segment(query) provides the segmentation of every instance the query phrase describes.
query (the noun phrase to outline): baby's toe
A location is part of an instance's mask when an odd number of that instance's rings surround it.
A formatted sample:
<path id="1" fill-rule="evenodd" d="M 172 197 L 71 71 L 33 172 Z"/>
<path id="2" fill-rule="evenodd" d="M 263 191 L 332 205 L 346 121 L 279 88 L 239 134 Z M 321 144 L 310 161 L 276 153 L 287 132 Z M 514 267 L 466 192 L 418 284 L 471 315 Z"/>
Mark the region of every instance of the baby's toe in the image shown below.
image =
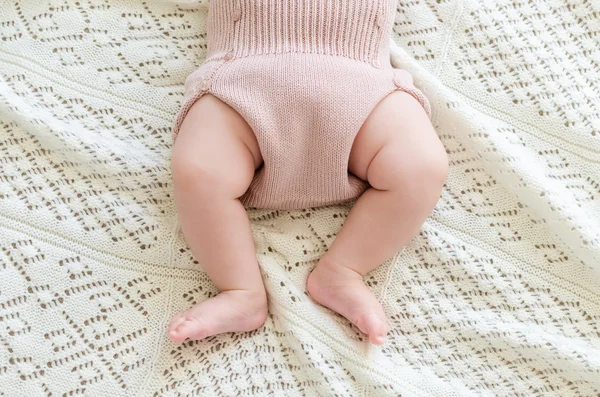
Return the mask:
<path id="1" fill-rule="evenodd" d="M 368 335 L 370 341 L 374 344 L 379 345 L 383 345 L 385 341 L 386 332 L 374 332 Z"/>
<path id="2" fill-rule="evenodd" d="M 176 332 L 180 335 L 185 335 L 185 338 L 196 339 L 203 339 L 209 335 L 208 329 L 204 326 L 200 322 L 197 318 L 191 317 L 185 317 L 183 321 L 175 328 Z"/>
<path id="3" fill-rule="evenodd" d="M 169 332 L 173 331 L 176 327 L 184 321 L 185 317 L 181 315 L 183 314 L 181 313 L 179 313 L 171 319 L 171 320 L 168 327 Z"/>
<path id="4" fill-rule="evenodd" d="M 180 342 L 184 341 L 186 338 L 191 337 L 194 332 L 195 334 L 194 320 L 183 316 L 176 320 L 174 319 L 169 329 L 169 335 L 173 341 Z"/>
<path id="5" fill-rule="evenodd" d="M 361 318 L 360 325 L 358 323 L 357 325 L 364 333 L 368 335 L 369 340 L 374 344 L 381 345 L 384 343 L 387 333 L 388 329 L 386 321 L 378 315 L 374 313 L 370 313 L 365 315 Z"/>
<path id="6" fill-rule="evenodd" d="M 186 336 L 180 332 L 178 328 L 173 329 L 169 330 L 169 338 L 175 342 L 183 342 L 186 338 Z"/>

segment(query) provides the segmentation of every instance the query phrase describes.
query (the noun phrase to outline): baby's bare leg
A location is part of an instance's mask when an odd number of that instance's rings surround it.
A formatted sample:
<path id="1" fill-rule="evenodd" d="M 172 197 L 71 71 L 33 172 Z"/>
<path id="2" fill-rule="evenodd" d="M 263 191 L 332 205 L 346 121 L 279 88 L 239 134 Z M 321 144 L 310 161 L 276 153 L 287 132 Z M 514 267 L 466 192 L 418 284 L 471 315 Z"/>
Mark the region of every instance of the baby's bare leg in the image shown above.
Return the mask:
<path id="1" fill-rule="evenodd" d="M 346 317 L 365 333 L 373 343 L 382 344 L 387 331 L 387 326 L 381 305 L 363 282 L 363 276 L 394 255 L 416 235 L 438 201 L 447 173 L 448 164 L 445 151 L 424 111 L 414 98 L 404 92 L 396 92 L 387 97 L 376 107 L 359 132 L 352 149 L 349 165 L 350 172 L 367 181 L 373 186 L 363 194 L 352 209 L 338 236 L 309 277 L 308 290 L 316 301 Z"/>
<path id="2" fill-rule="evenodd" d="M 243 118 L 227 105 L 212 96 L 204 96 L 191 108 L 182 125 L 173 149 L 172 160 L 172 171 L 175 190 L 175 199 L 181 226 L 186 239 L 194 255 L 221 293 L 215 297 L 204 301 L 174 317 L 169 326 L 169 335 L 175 342 L 187 339 L 201 339 L 218 333 L 248 331 L 258 328 L 264 323 L 267 313 L 266 295 L 257 262 L 248 216 L 238 198 L 245 192 L 252 180 L 255 170 L 262 162 L 255 136 Z"/>

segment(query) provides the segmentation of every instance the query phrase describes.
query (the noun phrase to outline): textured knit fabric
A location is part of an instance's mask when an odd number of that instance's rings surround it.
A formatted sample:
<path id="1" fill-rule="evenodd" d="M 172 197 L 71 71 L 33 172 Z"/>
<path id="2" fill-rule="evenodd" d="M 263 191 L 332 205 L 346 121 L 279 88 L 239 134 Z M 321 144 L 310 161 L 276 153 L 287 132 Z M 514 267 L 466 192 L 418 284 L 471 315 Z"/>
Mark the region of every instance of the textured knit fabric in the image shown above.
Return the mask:
<path id="1" fill-rule="evenodd" d="M 367 285 L 381 301 L 391 329 L 384 347 L 372 349 L 358 330 L 342 317 L 315 304 L 306 293 L 306 279 L 317 259 L 323 255 L 344 222 L 349 205 L 337 205 L 299 211 L 250 210 L 249 214 L 269 300 L 269 315 L 265 326 L 253 332 L 224 334 L 199 342 L 173 343 L 165 335 L 169 318 L 218 292 L 199 268 L 178 229 L 169 162 L 172 151 L 171 128 L 183 97 L 185 78 L 197 68 L 207 53 L 205 36 L 208 7 L 182 4 L 183 0 L 0 1 L 0 397 L 357 397 L 597 397 L 600 392 L 600 66 L 600 4 L 589 0 L 498 1 L 478 0 L 405 0 L 398 5 L 392 37 L 402 50 L 391 51 L 395 66 L 408 69 L 432 103 L 432 121 L 450 156 L 450 173 L 436 210 L 402 254 L 366 276 Z"/>
<path id="2" fill-rule="evenodd" d="M 409 92 L 429 111 L 429 104 L 423 95 L 402 75 L 403 71 L 393 71 L 389 61 L 389 44 L 396 2 L 392 0 L 222 0 L 211 2 L 208 31 L 208 60 L 187 79 L 184 104 L 178 116 L 174 130 L 175 136 L 190 107 L 204 94 L 210 93 L 235 109 L 248 123 L 255 133 L 264 161 L 247 192 L 240 200 L 247 206 L 278 209 L 304 208 L 331 204 L 356 198 L 368 187 L 367 183 L 348 173 L 348 161 L 355 136 L 372 110 L 387 94 L 400 89 Z"/>

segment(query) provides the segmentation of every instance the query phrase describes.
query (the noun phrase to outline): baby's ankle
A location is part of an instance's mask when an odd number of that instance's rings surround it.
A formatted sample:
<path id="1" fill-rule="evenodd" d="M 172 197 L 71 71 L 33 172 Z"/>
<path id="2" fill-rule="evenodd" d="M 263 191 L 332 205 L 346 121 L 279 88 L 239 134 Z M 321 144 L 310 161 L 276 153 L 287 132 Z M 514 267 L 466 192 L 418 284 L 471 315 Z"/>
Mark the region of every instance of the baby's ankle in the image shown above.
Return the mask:
<path id="1" fill-rule="evenodd" d="M 343 277 L 358 277 L 362 278 L 365 276 L 355 269 L 356 266 L 354 266 L 347 261 L 341 260 L 336 260 L 325 255 L 319 261 L 317 265 L 313 271 L 319 269 L 325 270 L 331 273 L 337 274 Z"/>
<path id="2" fill-rule="evenodd" d="M 235 289 L 220 290 L 220 293 L 239 299 L 243 299 L 254 302 L 257 301 L 266 301 L 266 291 L 263 286 L 262 288 Z"/>

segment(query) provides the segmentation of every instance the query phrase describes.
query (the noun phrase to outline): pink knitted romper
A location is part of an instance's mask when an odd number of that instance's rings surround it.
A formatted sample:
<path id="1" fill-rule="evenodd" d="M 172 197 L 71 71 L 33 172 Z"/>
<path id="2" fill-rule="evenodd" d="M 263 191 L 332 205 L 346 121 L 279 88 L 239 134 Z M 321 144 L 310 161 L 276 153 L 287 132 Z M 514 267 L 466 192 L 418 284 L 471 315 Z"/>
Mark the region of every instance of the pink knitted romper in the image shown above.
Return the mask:
<path id="1" fill-rule="evenodd" d="M 397 0 L 211 0 L 209 15 L 207 60 L 186 79 L 184 102 L 175 122 L 174 133 L 175 137 L 189 109 L 203 95 L 209 93 L 229 105 L 243 117 L 255 133 L 265 164 L 256 172 L 253 182 L 241 200 L 245 206 L 278 209 L 296 209 L 333 204 L 357 198 L 369 185 L 348 172 L 348 160 L 355 136 L 375 106 L 392 91 L 401 90 L 413 95 L 429 113 L 429 103 L 422 93 L 405 80 L 406 72 L 393 69 L 389 61 L 389 44 Z"/>

